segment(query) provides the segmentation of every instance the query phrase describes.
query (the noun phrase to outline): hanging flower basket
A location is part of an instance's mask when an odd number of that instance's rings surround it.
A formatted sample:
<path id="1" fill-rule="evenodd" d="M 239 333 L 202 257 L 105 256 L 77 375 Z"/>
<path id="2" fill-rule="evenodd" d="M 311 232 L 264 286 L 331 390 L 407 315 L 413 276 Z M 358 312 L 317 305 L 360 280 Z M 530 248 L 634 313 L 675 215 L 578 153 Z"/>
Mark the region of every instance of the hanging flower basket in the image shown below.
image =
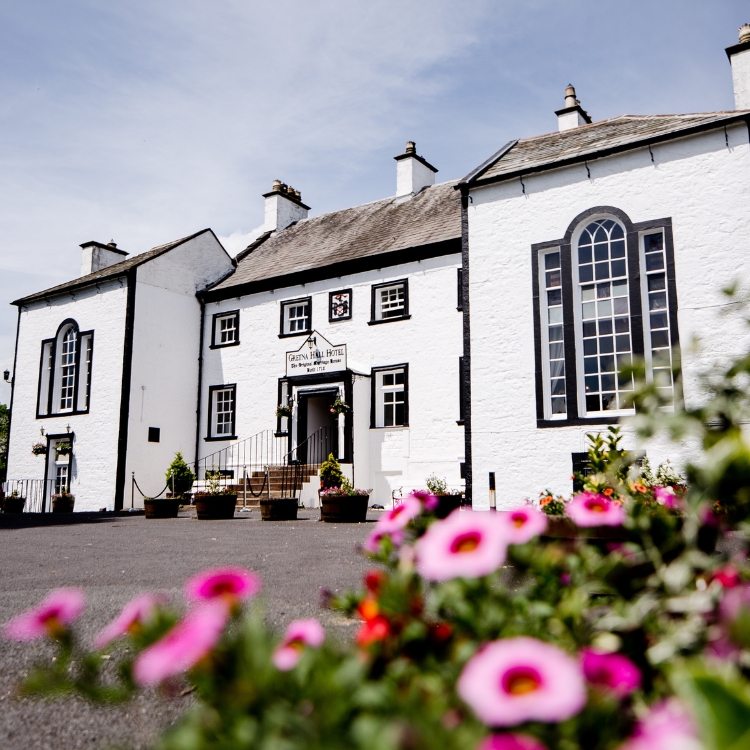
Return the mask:
<path id="1" fill-rule="evenodd" d="M 334 402 L 329 411 L 336 416 L 341 414 L 345 414 L 351 412 L 351 407 L 344 402 L 340 397 L 337 397 Z"/>
<path id="2" fill-rule="evenodd" d="M 47 445 L 44 443 L 37 443 L 32 446 L 31 451 L 33 455 L 39 456 L 40 455 L 47 455 Z"/>
<path id="3" fill-rule="evenodd" d="M 292 407 L 288 405 L 279 405 L 276 410 L 276 414 L 277 418 L 287 418 L 292 416 Z"/>
<path id="4" fill-rule="evenodd" d="M 72 451 L 72 446 L 70 442 L 65 442 L 57 444 L 55 448 L 56 456 L 67 456 L 71 455 Z"/>

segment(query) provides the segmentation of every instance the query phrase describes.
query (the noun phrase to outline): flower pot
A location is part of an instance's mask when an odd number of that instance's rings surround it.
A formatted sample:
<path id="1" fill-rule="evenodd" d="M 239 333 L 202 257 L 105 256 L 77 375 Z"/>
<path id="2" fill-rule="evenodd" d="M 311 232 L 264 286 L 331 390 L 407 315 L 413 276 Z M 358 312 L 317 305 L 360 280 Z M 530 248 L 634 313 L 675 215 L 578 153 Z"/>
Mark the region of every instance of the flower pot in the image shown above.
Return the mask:
<path id="1" fill-rule="evenodd" d="M 265 521 L 276 521 L 297 520 L 298 500 L 294 497 L 290 498 L 260 498 L 261 519 Z"/>
<path id="2" fill-rule="evenodd" d="M 434 511 L 435 516 L 440 519 L 445 519 L 448 515 L 461 506 L 463 497 L 459 494 L 447 494 L 445 495 L 438 495 L 438 504 Z"/>
<path id="3" fill-rule="evenodd" d="M 25 505 L 25 497 L 17 496 L 7 496 L 3 498 L 2 508 L 4 513 L 22 513 Z"/>
<path id="4" fill-rule="evenodd" d="M 369 495 L 321 495 L 321 520 L 330 523 L 358 523 L 365 522 L 369 503 Z"/>
<path id="5" fill-rule="evenodd" d="M 215 495 L 207 495 L 195 498 L 195 504 L 198 520 L 222 520 L 233 519 L 237 500 L 237 494 L 220 494 Z"/>
<path id="6" fill-rule="evenodd" d="M 168 489 L 175 495 L 182 495 L 189 492 L 193 485 L 194 479 L 180 479 L 182 480 L 175 479 L 173 488 L 171 480 L 168 484 Z"/>
<path id="7" fill-rule="evenodd" d="M 154 499 L 145 498 L 144 502 L 145 518 L 151 519 L 177 518 L 181 502 L 181 498 Z"/>
<path id="8" fill-rule="evenodd" d="M 547 516 L 548 526 L 543 536 L 558 539 L 595 539 L 624 541 L 630 537 L 630 533 L 621 526 L 578 527 L 571 519 L 565 516 Z"/>
<path id="9" fill-rule="evenodd" d="M 61 497 L 53 497 L 52 502 L 52 513 L 71 513 L 74 509 L 75 497 L 72 495 Z"/>

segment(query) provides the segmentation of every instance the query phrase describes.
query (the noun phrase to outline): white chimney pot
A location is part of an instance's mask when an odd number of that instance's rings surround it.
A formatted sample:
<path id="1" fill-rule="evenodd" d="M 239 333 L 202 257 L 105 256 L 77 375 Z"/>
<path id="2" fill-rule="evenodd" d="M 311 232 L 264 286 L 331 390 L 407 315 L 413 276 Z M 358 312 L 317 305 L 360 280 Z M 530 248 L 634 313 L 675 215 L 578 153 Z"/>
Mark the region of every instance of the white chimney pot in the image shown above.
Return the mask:
<path id="1" fill-rule="evenodd" d="M 80 245 L 82 252 L 81 270 L 80 275 L 84 276 L 111 266 L 124 260 L 128 253 L 122 250 L 118 249 L 116 244 L 112 241 L 106 245 L 102 243 L 92 241 Z"/>
<path id="2" fill-rule="evenodd" d="M 731 65 L 732 71 L 735 106 L 736 110 L 750 110 L 750 24 L 746 24 L 739 29 L 739 43 L 726 49 Z"/>
<path id="3" fill-rule="evenodd" d="M 264 194 L 265 201 L 264 224 L 264 231 L 281 231 L 293 223 L 307 218 L 310 207 L 301 202 L 301 193 L 275 179 L 269 193 Z"/>
<path id="4" fill-rule="evenodd" d="M 394 157 L 397 162 L 397 184 L 396 197 L 413 196 L 426 187 L 434 185 L 435 181 L 435 175 L 438 170 L 421 157 L 417 155 L 415 143 L 409 140 L 404 154 Z"/>
<path id="5" fill-rule="evenodd" d="M 575 89 L 572 85 L 568 85 L 565 92 L 565 105 L 563 109 L 556 111 L 558 119 L 558 129 L 560 132 L 576 128 L 591 123 L 591 119 L 585 111 L 580 105 L 580 101 L 576 97 L 576 93 Z"/>

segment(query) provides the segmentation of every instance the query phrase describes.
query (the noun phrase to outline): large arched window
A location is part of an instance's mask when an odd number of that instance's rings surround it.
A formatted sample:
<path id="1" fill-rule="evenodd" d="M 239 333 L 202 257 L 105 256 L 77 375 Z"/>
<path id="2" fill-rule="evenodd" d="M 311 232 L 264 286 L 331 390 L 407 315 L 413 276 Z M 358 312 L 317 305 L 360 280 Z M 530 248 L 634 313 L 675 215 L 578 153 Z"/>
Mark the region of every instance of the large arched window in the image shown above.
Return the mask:
<path id="1" fill-rule="evenodd" d="M 60 326 L 54 338 L 42 341 L 37 409 L 37 417 L 41 417 L 67 413 L 86 413 L 89 409 L 93 346 L 93 331 L 80 332 L 77 323 L 72 320 L 66 320 Z"/>
<path id="2" fill-rule="evenodd" d="M 627 401 L 633 389 L 632 379 L 623 372 L 637 356 L 645 359 L 648 378 L 654 378 L 665 396 L 674 397 L 672 358 L 679 345 L 677 329 L 677 304 L 671 224 L 669 219 L 633 224 L 623 212 L 609 207 L 589 210 L 573 221 L 563 239 L 533 246 L 533 252 L 537 362 L 537 415 L 540 426 L 592 422 L 614 422 L 619 416 L 633 412 Z"/>

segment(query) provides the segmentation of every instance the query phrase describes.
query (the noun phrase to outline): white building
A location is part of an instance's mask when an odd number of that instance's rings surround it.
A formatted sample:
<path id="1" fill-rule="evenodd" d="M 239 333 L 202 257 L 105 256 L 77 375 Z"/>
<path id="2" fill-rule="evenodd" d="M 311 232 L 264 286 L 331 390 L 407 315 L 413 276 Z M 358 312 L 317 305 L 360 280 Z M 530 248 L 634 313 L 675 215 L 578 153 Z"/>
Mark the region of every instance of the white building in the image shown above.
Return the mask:
<path id="1" fill-rule="evenodd" d="M 127 260 L 111 245 L 86 243 L 81 278 L 19 301 L 8 478 L 47 480 L 46 494 L 69 483 L 79 510 L 128 507 L 132 473 L 146 492 L 157 493 L 175 450 L 200 466 L 224 468 L 235 480 L 261 463 L 305 459 L 316 440 L 337 454 L 357 486 L 374 488 L 373 501 L 387 506 L 394 491 L 419 487 L 434 472 L 458 488 L 465 473 L 467 496 L 477 508 L 488 508 L 493 480 L 499 506 L 510 506 L 542 488 L 569 494 L 575 455 L 585 450 L 585 434 L 629 414 L 620 399 L 630 386 L 617 377 L 617 366 L 643 355 L 649 371 L 675 399 L 699 399 L 697 375 L 704 366 L 747 349 L 744 322 L 726 306 L 721 287 L 747 278 L 750 237 L 750 26 L 745 26 L 738 45 L 729 48 L 737 110 L 702 114 L 630 116 L 592 122 L 569 87 L 557 132 L 511 142 L 460 182 L 434 185 L 435 170 L 410 143 L 397 160 L 397 195 L 374 203 L 310 218 L 298 192 L 277 181 L 265 198 L 265 233 L 232 260 L 209 229 Z M 679 462 L 687 455 L 654 443 L 648 457 Z M 42 431 L 50 447 L 45 458 L 30 454 Z M 72 440 L 73 458 L 55 457 L 54 445 Z M 681 359 L 682 381 L 671 382 L 674 358 Z M 329 411 L 337 399 L 351 410 L 338 417 Z M 699 354 L 685 345 L 696 335 L 704 342 Z"/>

